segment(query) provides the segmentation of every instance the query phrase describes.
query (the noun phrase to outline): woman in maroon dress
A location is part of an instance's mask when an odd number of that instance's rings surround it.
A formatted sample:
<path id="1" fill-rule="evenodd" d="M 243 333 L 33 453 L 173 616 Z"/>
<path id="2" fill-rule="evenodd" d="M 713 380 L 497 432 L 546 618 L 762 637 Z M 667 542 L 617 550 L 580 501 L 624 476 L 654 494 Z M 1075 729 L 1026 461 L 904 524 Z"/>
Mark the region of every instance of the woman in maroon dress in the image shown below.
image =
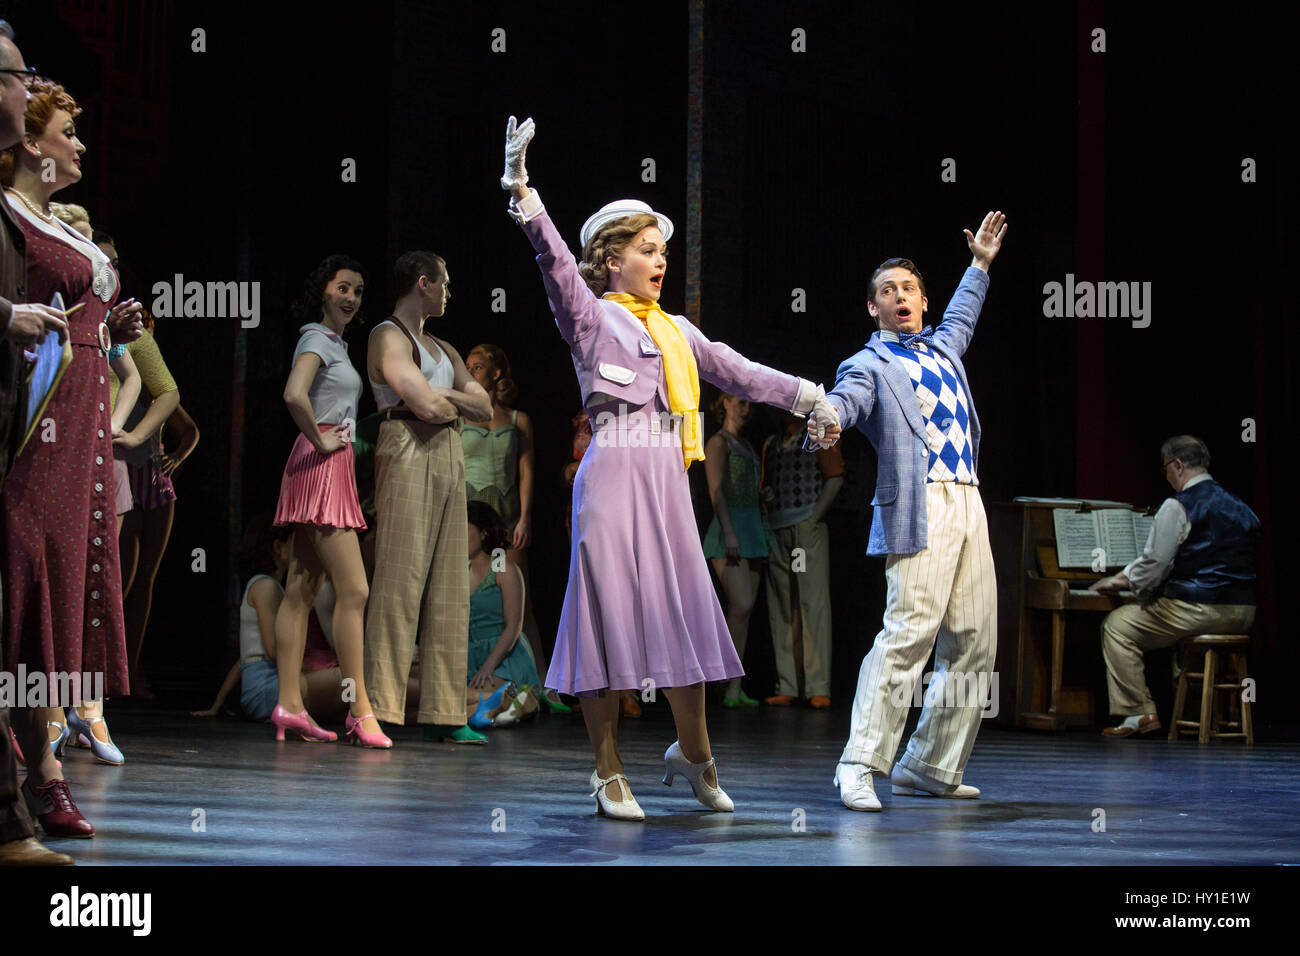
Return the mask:
<path id="1" fill-rule="evenodd" d="M 118 279 L 106 256 L 96 246 L 54 218 L 47 209 L 52 194 L 82 179 L 80 155 L 86 150 L 77 137 L 73 119 L 80 112 L 74 100 L 57 84 L 34 82 L 25 112 L 26 132 L 23 141 L 0 155 L 0 182 L 26 238 L 26 299 L 47 304 L 58 291 L 68 312 L 72 358 L 36 429 L 15 462 L 0 499 L 0 560 L 4 560 L 4 660 L 25 664 L 29 673 L 101 674 L 105 696 L 128 693 L 120 574 L 117 545 L 110 402 L 106 353 L 110 343 L 106 321 L 116 324 L 142 307 L 130 301 L 117 305 Z M 43 739 L 21 742 L 29 760 L 24 792 L 47 834 L 90 837 L 94 829 L 76 808 L 50 747 Z M 82 700 L 50 700 L 51 705 L 90 704 L 97 695 L 94 687 L 81 689 Z"/>

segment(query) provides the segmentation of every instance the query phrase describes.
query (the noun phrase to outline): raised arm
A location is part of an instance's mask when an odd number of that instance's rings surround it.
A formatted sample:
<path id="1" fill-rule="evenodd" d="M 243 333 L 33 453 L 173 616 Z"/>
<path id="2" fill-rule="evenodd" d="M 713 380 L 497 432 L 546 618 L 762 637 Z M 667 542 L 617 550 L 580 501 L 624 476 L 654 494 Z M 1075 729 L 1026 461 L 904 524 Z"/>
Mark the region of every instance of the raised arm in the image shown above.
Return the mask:
<path id="1" fill-rule="evenodd" d="M 454 420 L 460 415 L 455 406 L 445 397 L 437 395 L 412 359 L 410 342 L 402 332 L 391 325 L 380 325 L 372 332 L 369 344 L 371 354 L 368 361 L 372 380 L 379 380 L 395 391 L 407 408 L 423 421 L 441 425 Z"/>
<path id="2" fill-rule="evenodd" d="M 972 337 L 988 287 L 989 278 L 988 270 L 998 253 L 1007 230 L 1006 217 L 999 211 L 991 211 L 985 217 L 977 233 L 973 234 L 967 229 L 963 230 L 973 258 L 945 311 L 943 320 L 935 334 L 935 341 L 960 355 L 964 354 Z"/>
<path id="3" fill-rule="evenodd" d="M 598 301 L 579 273 L 576 261 L 546 213 L 539 194 L 527 187 L 528 177 L 525 167 L 525 152 L 535 132 L 531 117 L 518 125 L 512 115 L 507 124 L 506 169 L 501 181 L 502 187 L 513 195 L 508 212 L 521 226 L 536 252 L 551 309 L 562 337 L 571 346 L 599 325 L 602 315 Z"/>

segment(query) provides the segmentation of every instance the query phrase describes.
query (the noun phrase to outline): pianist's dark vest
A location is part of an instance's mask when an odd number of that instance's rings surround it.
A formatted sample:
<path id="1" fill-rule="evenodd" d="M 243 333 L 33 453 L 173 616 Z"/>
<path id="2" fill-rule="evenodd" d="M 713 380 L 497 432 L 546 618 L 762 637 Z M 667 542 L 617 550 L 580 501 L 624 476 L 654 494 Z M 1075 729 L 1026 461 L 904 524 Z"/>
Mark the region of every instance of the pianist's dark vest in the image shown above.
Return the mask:
<path id="1" fill-rule="evenodd" d="M 1256 541 L 1260 530 L 1260 521 L 1247 505 L 1210 478 L 1174 495 L 1186 510 L 1191 527 L 1187 538 L 1178 549 L 1173 566 L 1164 586 L 1163 596 L 1195 603 L 1223 605 L 1252 605 L 1256 603 L 1254 562 Z"/>

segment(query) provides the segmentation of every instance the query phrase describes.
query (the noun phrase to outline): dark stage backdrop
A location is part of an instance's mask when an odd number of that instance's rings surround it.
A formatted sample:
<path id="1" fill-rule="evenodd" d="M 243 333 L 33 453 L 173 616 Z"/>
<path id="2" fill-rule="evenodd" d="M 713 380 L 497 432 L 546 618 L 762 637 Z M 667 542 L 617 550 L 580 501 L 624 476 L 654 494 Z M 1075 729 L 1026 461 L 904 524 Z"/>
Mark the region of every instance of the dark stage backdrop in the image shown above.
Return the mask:
<path id="1" fill-rule="evenodd" d="M 436 330 L 462 349 L 490 341 L 506 348 L 537 431 L 538 499 L 532 574 L 539 622 L 554 627 L 568 569 L 562 471 L 579 394 L 527 244 L 507 217 L 498 184 L 506 115 L 537 119 L 528 168 L 562 233 L 575 246 L 582 219 L 609 199 L 636 195 L 668 213 L 678 225 L 663 301 L 672 310 L 686 308 L 689 211 L 701 217 L 693 319 L 752 358 L 831 385 L 837 365 L 874 331 L 862 298 L 871 269 L 889 255 L 911 256 L 924 273 L 936 322 L 969 257 L 961 234 L 991 208 L 1006 210 L 1011 225 L 967 364 L 984 431 L 979 470 L 986 505 L 1022 495 L 1103 497 L 1157 505 L 1169 492 L 1156 473 L 1160 440 L 1187 431 L 1209 442 L 1214 476 L 1252 505 L 1263 520 L 1260 615 L 1251 665 L 1264 679 L 1298 663 L 1281 597 L 1298 564 L 1285 548 L 1298 520 L 1286 460 L 1296 423 L 1294 310 L 1288 287 L 1296 187 L 1279 131 L 1292 105 L 1283 25 L 1262 12 L 1235 23 L 1208 5 L 1033 4 L 954 9 L 947 5 L 482 3 L 277 4 L 238 13 L 227 3 L 98 2 L 7 5 L 26 59 L 67 84 L 85 108 L 86 180 L 66 193 L 119 241 L 127 293 L 151 302 L 153 283 L 173 278 L 260 282 L 261 324 L 241 333 L 236 319 L 160 319 L 158 338 L 204 438 L 180 477 L 176 529 L 160 579 L 146 657 L 166 689 L 206 694 L 230 658 L 231 545 L 250 515 L 272 509 L 294 430 L 280 398 L 296 331 L 287 309 L 308 270 L 327 253 L 347 251 L 367 265 L 366 324 L 349 335 L 355 360 L 362 364 L 366 331 L 391 305 L 388 268 L 399 251 L 425 246 L 448 258 L 453 300 Z M 857 433 L 843 442 L 850 477 L 832 513 L 835 696 L 847 698 L 884 609 L 883 562 L 862 556 L 875 477 L 875 454 Z M 1151 283 L 1150 325 L 1139 329 L 1127 318 L 1047 318 L 1044 284 L 1076 280 Z M 765 606 L 759 601 L 746 657 L 751 695 L 769 693 L 773 678 Z M 1257 713 L 1265 728 L 1295 719 L 1264 684 Z M 194 548 L 205 550 L 207 572 L 192 571 Z M 756 443 L 770 424 L 760 414 L 751 429 Z"/>

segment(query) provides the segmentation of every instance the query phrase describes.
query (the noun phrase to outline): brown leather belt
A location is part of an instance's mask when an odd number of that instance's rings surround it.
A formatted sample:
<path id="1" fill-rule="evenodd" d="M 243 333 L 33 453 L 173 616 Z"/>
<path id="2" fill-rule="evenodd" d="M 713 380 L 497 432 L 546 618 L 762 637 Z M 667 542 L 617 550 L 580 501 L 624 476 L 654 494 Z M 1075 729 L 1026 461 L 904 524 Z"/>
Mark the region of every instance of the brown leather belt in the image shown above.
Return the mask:
<path id="1" fill-rule="evenodd" d="M 419 423 L 435 429 L 451 428 L 458 432 L 460 431 L 460 418 L 446 423 L 434 423 L 426 422 L 409 409 L 398 406 L 387 408 L 382 414 L 384 421 L 409 421 Z"/>

